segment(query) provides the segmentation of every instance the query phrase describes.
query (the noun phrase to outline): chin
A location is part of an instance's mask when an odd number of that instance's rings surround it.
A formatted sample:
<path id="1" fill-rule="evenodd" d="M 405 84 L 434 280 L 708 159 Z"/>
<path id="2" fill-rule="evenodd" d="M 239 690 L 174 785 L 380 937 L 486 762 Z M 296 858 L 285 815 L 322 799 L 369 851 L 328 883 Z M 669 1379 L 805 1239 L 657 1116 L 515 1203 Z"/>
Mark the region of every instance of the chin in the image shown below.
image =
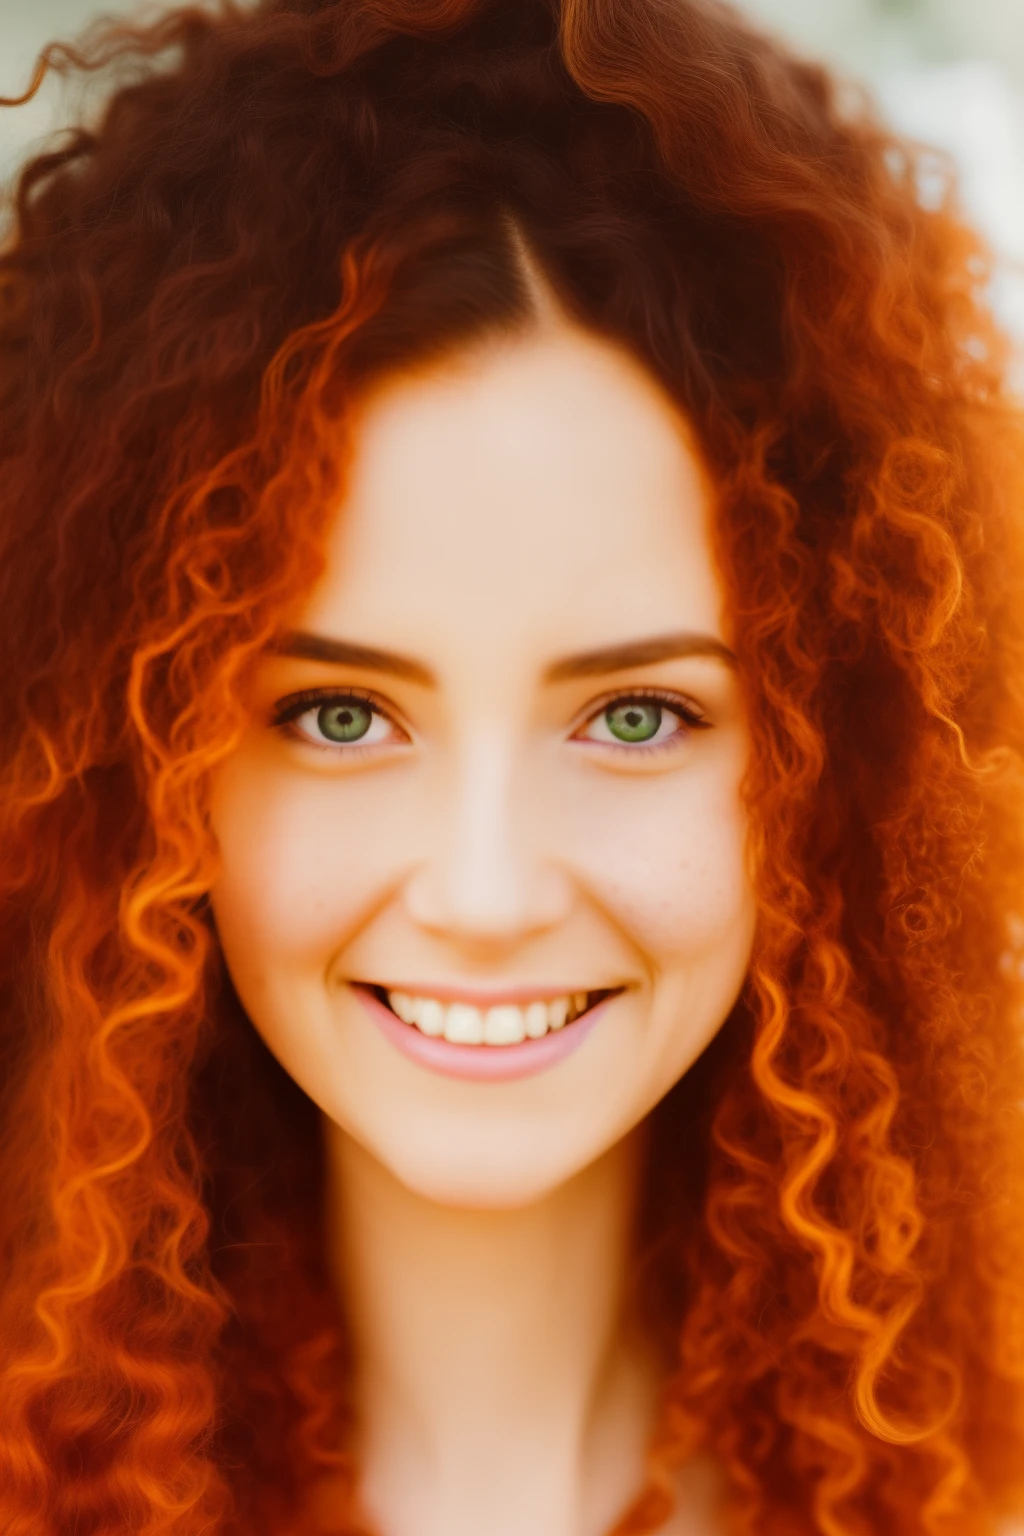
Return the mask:
<path id="1" fill-rule="evenodd" d="M 379 1149 L 370 1149 L 397 1181 L 421 1198 L 452 1209 L 481 1210 L 514 1210 L 538 1203 L 574 1176 L 582 1165 L 568 1154 L 556 1163 L 547 1157 L 541 1162 L 524 1164 L 521 1143 L 504 1147 L 450 1149 L 451 1156 L 439 1155 L 438 1148 L 423 1156 L 421 1149 L 402 1149 L 387 1155 Z"/>

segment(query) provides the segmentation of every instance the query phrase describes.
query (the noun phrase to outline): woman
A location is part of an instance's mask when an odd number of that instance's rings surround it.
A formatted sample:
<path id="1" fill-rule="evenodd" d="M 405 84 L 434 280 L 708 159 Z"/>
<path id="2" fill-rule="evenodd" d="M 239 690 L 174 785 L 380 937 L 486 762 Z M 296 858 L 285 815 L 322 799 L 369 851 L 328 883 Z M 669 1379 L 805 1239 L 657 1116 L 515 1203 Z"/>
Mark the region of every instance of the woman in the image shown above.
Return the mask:
<path id="1" fill-rule="evenodd" d="M 253 9 L 173 10 L 147 29 L 107 24 L 49 67 L 115 72 L 102 114 L 23 169 L 2 265 L 3 1109 L 2 1529 L 34 1536 L 378 1531 L 380 1536 L 989 1533 L 1024 1506 L 1021 951 L 1024 562 L 1021 421 L 1005 383 L 1005 349 L 983 310 L 984 254 L 948 209 L 920 206 L 914 158 L 829 82 L 713 5 L 646 0 L 276 0 Z"/>

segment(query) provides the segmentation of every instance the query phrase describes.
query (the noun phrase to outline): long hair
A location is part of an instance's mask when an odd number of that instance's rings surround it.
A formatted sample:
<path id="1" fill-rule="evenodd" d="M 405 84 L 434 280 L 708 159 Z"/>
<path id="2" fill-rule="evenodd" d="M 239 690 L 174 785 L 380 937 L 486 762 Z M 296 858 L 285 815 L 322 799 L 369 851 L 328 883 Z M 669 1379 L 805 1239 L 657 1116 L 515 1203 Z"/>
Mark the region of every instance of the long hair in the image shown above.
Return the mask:
<path id="1" fill-rule="evenodd" d="M 744 993 L 709 1051 L 657 1109 L 637 1280 L 646 1323 L 666 1350 L 666 1387 L 645 1484 L 615 1530 L 641 1536 L 666 1518 L 674 1466 L 702 1450 L 724 1469 L 736 1536 L 983 1536 L 1024 1503 L 1024 445 L 1003 343 L 985 312 L 986 253 L 946 203 L 920 197 L 916 155 L 822 69 L 791 57 L 712 0 L 267 0 L 250 10 L 227 0 L 133 25 L 105 22 L 75 47 L 50 47 L 39 67 L 106 83 L 103 108 L 22 168 L 0 262 L 0 1124 L 0 1524 L 6 1536 L 276 1536 L 312 1530 L 305 1492 L 330 1473 L 337 1532 L 360 1530 L 346 1338 L 320 1254 L 318 1126 L 310 1105 L 255 1037 L 225 976 L 206 905 L 216 865 L 206 809 L 211 772 L 240 739 L 250 666 L 320 570 L 327 514 L 344 494 L 351 403 L 370 377 L 533 324 L 524 245 L 573 321 L 631 348 L 688 415 L 716 485 L 715 551 L 731 609 L 754 746 L 745 791 L 760 922 Z"/>

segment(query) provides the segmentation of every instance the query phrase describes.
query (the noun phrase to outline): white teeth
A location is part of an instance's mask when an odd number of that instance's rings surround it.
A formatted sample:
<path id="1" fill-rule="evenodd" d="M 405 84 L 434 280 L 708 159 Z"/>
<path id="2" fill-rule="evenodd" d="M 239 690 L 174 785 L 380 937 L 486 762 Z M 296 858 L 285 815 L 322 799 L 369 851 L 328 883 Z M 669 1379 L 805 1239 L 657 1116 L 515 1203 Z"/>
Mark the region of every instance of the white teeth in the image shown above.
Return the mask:
<path id="1" fill-rule="evenodd" d="M 563 997 L 550 1001 L 547 1006 L 549 1028 L 553 1031 L 561 1029 L 566 1021 L 569 1009 L 569 998 Z"/>
<path id="2" fill-rule="evenodd" d="M 417 1004 L 415 998 L 405 993 L 396 991 L 389 994 L 389 1001 L 392 1009 L 406 1024 L 415 1024 L 417 1016 Z"/>
<path id="3" fill-rule="evenodd" d="M 482 1044 L 484 1040 L 483 1015 L 477 1007 L 453 1002 L 447 1008 L 444 1023 L 444 1038 L 452 1043 L 471 1044 Z"/>
<path id="4" fill-rule="evenodd" d="M 390 1008 L 404 1022 L 417 1028 L 425 1035 L 458 1044 L 504 1046 L 517 1044 L 527 1039 L 535 1040 L 562 1028 L 569 1019 L 574 1019 L 586 1011 L 588 992 L 576 992 L 545 1002 L 539 1000 L 522 1007 L 511 1004 L 496 1005 L 486 1010 L 458 1002 L 446 1004 L 435 998 L 416 996 L 398 990 L 387 993 Z"/>
<path id="5" fill-rule="evenodd" d="M 523 1010 L 516 1005 L 503 1005 L 490 1008 L 484 1017 L 483 1036 L 485 1043 L 492 1045 L 506 1045 L 520 1043 L 526 1037 L 526 1025 Z"/>
<path id="6" fill-rule="evenodd" d="M 432 1037 L 439 1037 L 444 1033 L 445 1023 L 445 1008 L 440 1002 L 434 999 L 417 999 L 415 1003 L 415 1016 L 412 1022 L 425 1034 Z"/>
<path id="7" fill-rule="evenodd" d="M 541 1001 L 537 1001 L 528 1005 L 524 1012 L 525 1033 L 528 1038 L 535 1039 L 540 1038 L 548 1032 L 548 1018 L 547 1005 Z"/>

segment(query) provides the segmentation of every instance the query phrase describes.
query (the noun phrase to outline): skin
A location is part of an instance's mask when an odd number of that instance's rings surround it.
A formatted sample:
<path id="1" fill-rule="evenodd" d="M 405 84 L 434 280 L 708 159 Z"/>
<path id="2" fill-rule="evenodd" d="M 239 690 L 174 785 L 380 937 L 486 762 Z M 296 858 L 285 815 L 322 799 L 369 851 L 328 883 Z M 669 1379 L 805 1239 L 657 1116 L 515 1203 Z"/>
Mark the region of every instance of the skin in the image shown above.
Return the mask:
<path id="1" fill-rule="evenodd" d="M 424 676 L 402 676 L 371 666 L 268 652 L 255 677 L 251 728 L 214 783 L 213 822 L 223 864 L 212 902 L 227 964 L 255 1028 L 323 1113 L 328 1176 L 327 1243 L 355 1345 L 364 1503 L 385 1536 L 603 1536 L 641 1482 L 643 1449 L 655 1409 L 657 1369 L 624 1317 L 623 1300 L 647 1115 L 717 1032 L 738 995 L 749 961 L 755 922 L 741 790 L 749 737 L 734 669 L 719 654 L 683 655 L 567 676 L 563 659 L 661 635 L 698 634 L 728 647 L 728 617 L 708 538 L 713 494 L 682 415 L 642 367 L 624 351 L 551 315 L 530 335 L 492 341 L 376 387 L 361 406 L 347 497 L 329 536 L 325 575 L 291 619 L 289 628 L 410 657 Z M 403 1056 L 376 1026 L 352 981 L 425 992 L 622 989 L 573 1055 L 530 1077 L 484 1083 L 444 1077 Z M 326 742 L 314 707 L 285 729 L 273 723 L 282 699 L 313 688 L 367 693 L 381 712 L 361 748 Z M 691 727 L 665 702 L 653 746 L 615 742 L 604 710 L 639 689 L 659 689 L 703 723 Z M 696 1466 L 684 1476 L 674 1532 L 715 1530 L 709 1490 Z"/>

